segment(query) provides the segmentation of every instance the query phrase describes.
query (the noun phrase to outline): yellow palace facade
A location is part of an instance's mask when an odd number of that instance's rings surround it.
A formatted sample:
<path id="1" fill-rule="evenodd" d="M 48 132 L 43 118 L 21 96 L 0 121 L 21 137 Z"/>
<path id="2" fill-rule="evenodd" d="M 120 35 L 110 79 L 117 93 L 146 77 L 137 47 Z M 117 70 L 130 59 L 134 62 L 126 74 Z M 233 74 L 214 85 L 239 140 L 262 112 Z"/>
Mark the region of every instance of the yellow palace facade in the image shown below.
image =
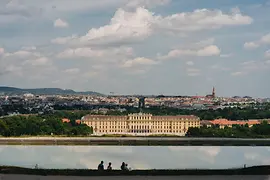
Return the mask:
<path id="1" fill-rule="evenodd" d="M 191 115 L 166 116 L 154 116 L 151 114 L 137 113 L 129 114 L 125 116 L 120 116 L 98 115 L 87 115 L 81 118 L 81 122 L 93 128 L 94 133 L 95 135 L 114 134 L 127 134 L 136 136 L 137 135 L 144 135 L 163 134 L 167 134 L 183 136 L 185 135 L 189 127 L 200 127 L 200 120 L 197 116 Z"/>

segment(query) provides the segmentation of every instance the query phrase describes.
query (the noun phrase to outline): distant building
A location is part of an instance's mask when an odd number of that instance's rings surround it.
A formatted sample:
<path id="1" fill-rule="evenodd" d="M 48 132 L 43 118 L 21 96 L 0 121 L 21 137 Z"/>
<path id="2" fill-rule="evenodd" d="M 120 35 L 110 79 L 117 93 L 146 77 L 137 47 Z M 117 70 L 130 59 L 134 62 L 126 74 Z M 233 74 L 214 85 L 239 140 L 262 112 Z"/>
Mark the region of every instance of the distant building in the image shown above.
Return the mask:
<path id="1" fill-rule="evenodd" d="M 212 125 L 211 121 L 206 120 L 202 120 L 200 123 L 201 127 L 206 126 L 208 128 L 213 126 L 213 123 Z"/>
<path id="2" fill-rule="evenodd" d="M 199 117 L 192 115 L 165 116 L 153 116 L 152 114 L 136 113 L 134 114 L 130 114 L 126 116 L 119 116 L 97 115 L 90 115 L 84 116 L 81 120 L 82 123 L 86 124 L 91 127 L 93 127 L 94 133 L 98 135 L 109 134 L 121 134 L 140 135 L 163 134 L 167 134 L 183 136 L 185 135 L 189 127 L 200 127 L 200 121 Z"/>
<path id="3" fill-rule="evenodd" d="M 206 95 L 206 97 L 211 98 L 215 98 L 216 96 L 215 87 L 213 87 L 212 92 L 212 94 Z"/>
<path id="4" fill-rule="evenodd" d="M 70 120 L 66 118 L 63 118 L 62 121 L 64 123 L 70 123 Z"/>
<path id="5" fill-rule="evenodd" d="M 259 124 L 263 121 L 261 120 L 241 120 L 233 121 L 225 119 L 217 119 L 213 120 L 208 120 L 210 121 L 205 120 L 201 122 L 201 126 L 205 126 L 210 127 L 218 125 L 220 129 L 221 128 L 222 129 L 226 127 L 230 127 L 230 128 L 234 125 L 248 125 L 248 127 L 252 127 L 254 125 Z M 267 120 L 266 120 L 266 121 L 270 122 Z"/>

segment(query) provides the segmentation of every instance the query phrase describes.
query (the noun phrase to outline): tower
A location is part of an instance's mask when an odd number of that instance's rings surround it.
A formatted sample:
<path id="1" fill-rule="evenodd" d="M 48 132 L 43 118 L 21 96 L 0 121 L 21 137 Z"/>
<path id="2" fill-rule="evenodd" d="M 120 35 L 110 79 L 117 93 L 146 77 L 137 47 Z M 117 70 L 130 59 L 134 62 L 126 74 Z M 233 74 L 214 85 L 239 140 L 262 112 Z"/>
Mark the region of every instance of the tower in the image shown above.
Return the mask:
<path id="1" fill-rule="evenodd" d="M 139 100 L 139 108 L 141 112 L 144 107 L 145 109 L 145 97 L 140 97 Z"/>
<path id="2" fill-rule="evenodd" d="M 212 96 L 214 99 L 216 95 L 215 92 L 215 87 L 214 86 L 212 92 Z"/>

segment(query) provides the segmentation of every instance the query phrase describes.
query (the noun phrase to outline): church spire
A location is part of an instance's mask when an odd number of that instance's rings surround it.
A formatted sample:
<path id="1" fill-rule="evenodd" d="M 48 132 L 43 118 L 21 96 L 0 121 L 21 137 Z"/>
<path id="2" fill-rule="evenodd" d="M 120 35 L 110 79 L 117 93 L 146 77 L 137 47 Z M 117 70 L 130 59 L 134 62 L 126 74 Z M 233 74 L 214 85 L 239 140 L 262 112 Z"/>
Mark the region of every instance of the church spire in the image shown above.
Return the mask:
<path id="1" fill-rule="evenodd" d="M 214 99 L 216 95 L 215 92 L 215 87 L 214 86 L 212 92 L 212 96 Z"/>

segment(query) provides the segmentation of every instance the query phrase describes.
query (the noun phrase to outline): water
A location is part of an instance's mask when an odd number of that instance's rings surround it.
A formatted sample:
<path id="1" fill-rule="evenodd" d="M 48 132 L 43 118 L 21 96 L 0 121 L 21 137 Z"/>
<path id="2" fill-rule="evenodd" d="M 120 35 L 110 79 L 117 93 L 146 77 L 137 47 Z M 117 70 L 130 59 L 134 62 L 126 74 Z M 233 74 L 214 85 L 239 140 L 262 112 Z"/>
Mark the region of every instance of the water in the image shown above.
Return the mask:
<path id="1" fill-rule="evenodd" d="M 119 176 L 111 177 L 77 177 L 49 176 L 39 176 L 19 175 L 0 175 L 0 179 L 3 180 L 126 180 L 127 178 L 130 180 L 218 180 L 266 180 L 270 180 L 270 176 L 184 176 L 178 177 L 180 176 L 175 177 L 169 176 L 170 177 L 162 176 L 149 177 L 139 176 L 134 176 L 128 177 L 124 176 L 124 177 Z"/>
<path id="2" fill-rule="evenodd" d="M 202 168 L 234 168 L 243 167 L 245 163 L 247 166 L 260 165 L 270 165 L 270 147 L 212 147 L 206 146 L 196 147 L 192 146 L 170 147 L 160 146 L 162 147 L 134 146 L 63 146 L 0 146 L 0 165 L 13 165 L 33 168 L 37 163 L 39 168 L 83 168 L 96 169 L 100 161 L 103 160 L 106 164 L 111 161 L 114 169 L 119 169 L 122 162 L 127 162 L 131 169 L 171 169 Z"/>

